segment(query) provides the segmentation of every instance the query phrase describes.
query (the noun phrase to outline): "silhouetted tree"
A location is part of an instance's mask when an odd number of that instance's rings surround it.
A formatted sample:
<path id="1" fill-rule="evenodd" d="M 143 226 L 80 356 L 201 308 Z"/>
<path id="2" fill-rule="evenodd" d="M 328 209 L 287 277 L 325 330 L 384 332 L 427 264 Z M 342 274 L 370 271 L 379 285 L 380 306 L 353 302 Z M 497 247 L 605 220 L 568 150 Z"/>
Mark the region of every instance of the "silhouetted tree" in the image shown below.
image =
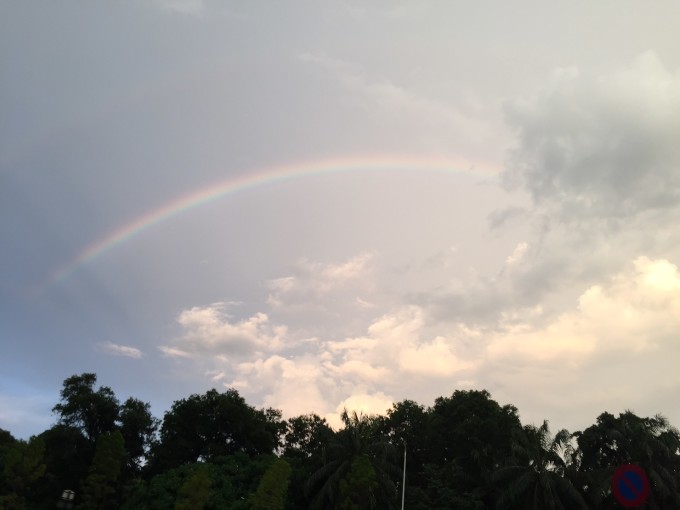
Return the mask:
<path id="1" fill-rule="evenodd" d="M 95 373 L 84 373 L 79 376 L 75 375 L 65 380 L 60 394 L 61 400 L 52 410 L 59 415 L 59 423 L 79 429 L 90 442 L 94 443 L 100 434 L 115 431 L 119 412 L 119 404 L 112 389 L 103 385 L 95 391 L 94 387 L 98 378 Z"/>
<path id="2" fill-rule="evenodd" d="M 154 449 L 154 470 L 162 470 L 198 461 L 209 461 L 217 457 L 243 451 L 250 455 L 271 454 L 279 445 L 279 435 L 284 426 L 280 419 L 280 412 L 272 410 L 261 411 L 249 406 L 234 388 L 221 394 L 213 389 L 202 395 L 195 394 L 173 403 L 171 410 L 166 413 L 160 431 L 160 442 Z"/>
<path id="3" fill-rule="evenodd" d="M 501 484 L 501 492 L 496 506 L 497 510 L 509 510 L 520 508 L 527 510 L 588 510 L 588 506 L 579 492 L 565 475 L 567 470 L 567 464 L 571 452 L 570 435 L 567 430 L 560 430 L 553 439 L 550 433 L 548 424 L 545 420 L 540 427 L 529 425 L 515 431 L 512 452 L 512 458 L 508 466 L 499 469 L 494 475 L 494 480 Z"/>
<path id="4" fill-rule="evenodd" d="M 95 454 L 82 488 L 81 503 L 76 507 L 80 510 L 105 510 L 111 508 L 118 508 L 115 499 L 116 486 L 124 461 L 125 454 L 122 434 L 118 431 L 100 435 L 97 442 Z"/>
<path id="5" fill-rule="evenodd" d="M 324 451 L 324 465 L 311 476 L 308 485 L 308 492 L 314 496 L 313 505 L 317 508 L 337 508 L 344 501 L 340 483 L 349 484 L 348 477 L 354 466 L 354 477 L 351 482 L 355 484 L 357 479 L 364 479 L 369 485 L 363 488 L 370 494 L 367 500 L 371 508 L 389 509 L 395 507 L 397 496 L 396 482 L 401 476 L 401 470 L 398 466 L 398 457 L 395 448 L 378 433 L 380 423 L 373 417 L 345 412 L 341 414 L 345 427 L 337 432 Z M 364 456 L 368 460 L 374 475 L 369 476 L 364 461 L 357 460 Z"/>
<path id="6" fill-rule="evenodd" d="M 264 474 L 252 499 L 251 504 L 251 510 L 284 510 L 287 492 L 291 471 L 291 467 L 284 459 L 277 459 L 272 463 Z"/>
<path id="7" fill-rule="evenodd" d="M 592 504 L 604 509 L 615 508 L 617 504 L 611 495 L 610 488 L 611 477 L 615 469 L 621 465 L 631 463 L 639 465 L 649 476 L 651 487 L 650 497 L 646 507 L 651 510 L 671 508 L 680 508 L 680 434 L 675 428 L 671 427 L 666 419 L 659 415 L 652 418 L 642 418 L 627 410 L 616 417 L 609 413 L 604 413 L 598 416 L 596 424 L 576 434 L 579 449 L 577 457 L 581 473 L 587 475 L 581 480 L 582 489 Z"/>

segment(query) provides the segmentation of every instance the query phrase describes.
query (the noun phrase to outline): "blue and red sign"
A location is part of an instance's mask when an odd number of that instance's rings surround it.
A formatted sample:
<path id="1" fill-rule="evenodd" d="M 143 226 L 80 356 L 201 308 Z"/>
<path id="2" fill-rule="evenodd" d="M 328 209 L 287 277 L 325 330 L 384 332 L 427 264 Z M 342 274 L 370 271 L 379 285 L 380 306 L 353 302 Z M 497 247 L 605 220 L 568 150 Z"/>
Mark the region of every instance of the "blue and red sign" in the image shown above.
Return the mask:
<path id="1" fill-rule="evenodd" d="M 612 488 L 613 494 L 617 501 L 623 506 L 627 508 L 633 508 L 638 507 L 646 501 L 649 495 L 650 489 L 649 479 L 644 471 L 639 466 L 631 464 L 626 464 L 618 468 L 614 474 L 612 480 Z"/>

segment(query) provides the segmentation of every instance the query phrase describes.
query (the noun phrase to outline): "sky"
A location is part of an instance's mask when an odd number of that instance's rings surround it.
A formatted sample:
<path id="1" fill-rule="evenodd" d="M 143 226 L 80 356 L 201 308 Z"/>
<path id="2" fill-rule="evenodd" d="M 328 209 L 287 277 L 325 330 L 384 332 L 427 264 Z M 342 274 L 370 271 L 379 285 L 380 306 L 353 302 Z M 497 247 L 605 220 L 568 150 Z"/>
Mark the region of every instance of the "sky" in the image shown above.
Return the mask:
<path id="1" fill-rule="evenodd" d="M 237 2 L 222 0 L 132 0 L 101 2 L 0 2 L 0 427 L 25 438 L 51 427 L 63 379 L 91 371 L 122 400 L 132 396 L 149 402 L 158 418 L 178 399 L 210 389 L 236 388 L 252 406 L 281 408 L 285 418 L 315 412 L 337 426 L 343 408 L 382 414 L 395 402 L 410 398 L 426 405 L 457 390 L 486 389 L 499 403 L 516 405 L 524 423 L 550 422 L 553 429 L 583 430 L 603 411 L 665 416 L 680 427 L 680 271 L 680 49 L 677 33 L 680 3 L 615 0 L 560 2 L 341 1 Z"/>

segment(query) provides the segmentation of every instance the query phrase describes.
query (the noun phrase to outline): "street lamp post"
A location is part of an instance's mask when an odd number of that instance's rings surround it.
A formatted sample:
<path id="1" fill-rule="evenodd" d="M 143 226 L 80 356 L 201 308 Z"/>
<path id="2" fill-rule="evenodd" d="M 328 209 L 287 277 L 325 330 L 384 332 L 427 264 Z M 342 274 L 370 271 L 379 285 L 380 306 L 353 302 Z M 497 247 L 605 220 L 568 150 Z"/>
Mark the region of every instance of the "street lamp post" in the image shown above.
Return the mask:
<path id="1" fill-rule="evenodd" d="M 405 496 L 405 492 L 406 470 L 406 441 L 404 441 L 404 457 L 403 470 L 402 491 L 402 499 L 401 510 L 404 510 Z"/>
<path id="2" fill-rule="evenodd" d="M 75 492 L 71 490 L 64 490 L 61 495 L 60 499 L 57 503 L 57 508 L 72 509 L 74 505 Z"/>

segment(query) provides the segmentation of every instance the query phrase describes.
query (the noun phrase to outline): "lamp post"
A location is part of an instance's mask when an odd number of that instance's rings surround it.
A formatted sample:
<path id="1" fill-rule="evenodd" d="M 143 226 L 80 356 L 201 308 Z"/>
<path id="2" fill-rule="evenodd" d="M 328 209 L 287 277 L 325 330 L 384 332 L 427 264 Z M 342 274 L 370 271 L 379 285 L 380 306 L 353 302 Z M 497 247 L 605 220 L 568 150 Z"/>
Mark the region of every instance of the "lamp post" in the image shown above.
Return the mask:
<path id="1" fill-rule="evenodd" d="M 64 490 L 57 504 L 57 508 L 72 509 L 74 505 L 75 492 L 71 490 Z"/>
<path id="2" fill-rule="evenodd" d="M 401 510 L 404 510 L 405 496 L 405 492 L 406 470 L 406 441 L 404 441 L 404 457 L 403 470 L 402 491 L 402 499 Z"/>

